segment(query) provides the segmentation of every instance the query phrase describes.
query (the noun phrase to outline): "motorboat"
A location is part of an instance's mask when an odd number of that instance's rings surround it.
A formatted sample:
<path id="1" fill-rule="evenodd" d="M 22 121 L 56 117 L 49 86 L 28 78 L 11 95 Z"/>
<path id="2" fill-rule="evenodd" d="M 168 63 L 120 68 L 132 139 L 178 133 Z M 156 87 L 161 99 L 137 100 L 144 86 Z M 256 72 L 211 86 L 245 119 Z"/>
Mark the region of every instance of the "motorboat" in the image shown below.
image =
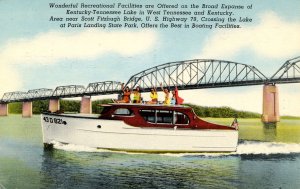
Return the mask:
<path id="1" fill-rule="evenodd" d="M 144 104 L 125 103 L 111 103 L 102 105 L 103 111 L 99 114 L 74 114 L 52 113 L 45 113 L 41 114 L 41 122 L 43 134 L 43 141 L 45 148 L 52 147 L 55 142 L 66 144 L 70 144 L 81 145 L 95 148 L 119 151 L 155 153 L 171 153 L 206 152 L 229 152 L 236 151 L 238 142 L 238 128 L 236 120 L 233 124 L 227 126 L 208 122 L 198 117 L 191 107 L 183 105 Z"/>

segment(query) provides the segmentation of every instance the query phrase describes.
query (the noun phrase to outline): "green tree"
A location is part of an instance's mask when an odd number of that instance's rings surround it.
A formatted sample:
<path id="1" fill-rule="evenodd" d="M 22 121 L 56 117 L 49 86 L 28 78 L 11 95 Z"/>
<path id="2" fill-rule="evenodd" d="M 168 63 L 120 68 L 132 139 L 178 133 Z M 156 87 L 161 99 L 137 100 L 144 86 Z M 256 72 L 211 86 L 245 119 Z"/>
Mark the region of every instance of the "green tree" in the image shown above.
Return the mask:
<path id="1" fill-rule="evenodd" d="M 101 105 L 104 104 L 112 103 L 113 101 L 110 99 L 103 99 L 101 100 L 97 100 L 92 102 L 92 112 L 98 114 L 100 114 L 102 112 L 103 108 Z"/>

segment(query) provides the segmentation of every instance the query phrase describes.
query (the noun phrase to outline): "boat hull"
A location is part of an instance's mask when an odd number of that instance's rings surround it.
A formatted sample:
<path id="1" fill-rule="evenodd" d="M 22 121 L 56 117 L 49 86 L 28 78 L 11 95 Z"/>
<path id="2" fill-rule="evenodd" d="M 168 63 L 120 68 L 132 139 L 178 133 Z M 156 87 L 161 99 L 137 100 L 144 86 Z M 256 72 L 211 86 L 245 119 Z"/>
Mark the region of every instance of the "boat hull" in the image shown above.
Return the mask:
<path id="1" fill-rule="evenodd" d="M 76 116 L 56 114 L 42 114 L 41 119 L 43 134 L 43 142 L 47 145 L 52 144 L 55 142 L 80 145 L 97 148 L 113 150 L 136 152 L 167 153 L 165 152 L 229 152 L 236 151 L 238 140 L 238 131 L 234 130 L 183 129 L 178 127 L 172 128 L 156 128 L 136 127 L 128 125 L 121 120 L 112 120 L 100 119 L 96 117 Z"/>

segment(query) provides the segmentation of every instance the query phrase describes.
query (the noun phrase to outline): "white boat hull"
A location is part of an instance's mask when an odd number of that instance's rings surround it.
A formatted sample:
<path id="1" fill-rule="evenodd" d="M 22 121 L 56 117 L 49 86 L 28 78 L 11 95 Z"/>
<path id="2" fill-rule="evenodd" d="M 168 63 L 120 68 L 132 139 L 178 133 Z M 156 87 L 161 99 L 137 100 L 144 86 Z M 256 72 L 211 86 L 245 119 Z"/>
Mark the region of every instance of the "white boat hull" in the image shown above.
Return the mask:
<path id="1" fill-rule="evenodd" d="M 238 131 L 234 130 L 206 130 L 171 128 L 150 128 L 134 127 L 126 124 L 122 121 L 112 120 L 108 120 L 93 118 L 64 115 L 42 114 L 41 118 L 43 134 L 43 140 L 44 144 L 51 144 L 55 142 L 80 145 L 97 148 L 115 150 L 138 152 L 155 152 L 159 153 L 168 152 L 227 152 L 236 151 L 238 140 Z"/>

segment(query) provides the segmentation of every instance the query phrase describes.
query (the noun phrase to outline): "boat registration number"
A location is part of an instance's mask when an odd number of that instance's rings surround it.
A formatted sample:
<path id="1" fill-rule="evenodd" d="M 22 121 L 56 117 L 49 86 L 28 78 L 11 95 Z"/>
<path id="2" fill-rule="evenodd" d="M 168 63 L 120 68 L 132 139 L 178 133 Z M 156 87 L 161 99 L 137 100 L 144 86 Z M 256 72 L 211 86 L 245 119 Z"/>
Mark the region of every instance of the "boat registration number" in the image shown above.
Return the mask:
<path id="1" fill-rule="evenodd" d="M 55 118 L 47 117 L 43 117 L 43 119 L 45 122 L 58 124 L 62 124 L 66 125 L 67 123 L 67 122 L 60 118 Z"/>

